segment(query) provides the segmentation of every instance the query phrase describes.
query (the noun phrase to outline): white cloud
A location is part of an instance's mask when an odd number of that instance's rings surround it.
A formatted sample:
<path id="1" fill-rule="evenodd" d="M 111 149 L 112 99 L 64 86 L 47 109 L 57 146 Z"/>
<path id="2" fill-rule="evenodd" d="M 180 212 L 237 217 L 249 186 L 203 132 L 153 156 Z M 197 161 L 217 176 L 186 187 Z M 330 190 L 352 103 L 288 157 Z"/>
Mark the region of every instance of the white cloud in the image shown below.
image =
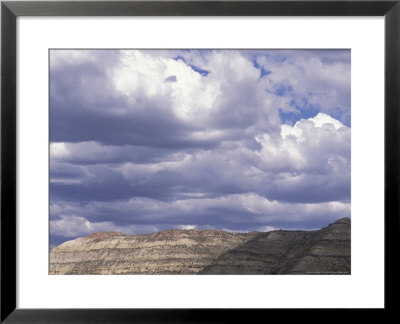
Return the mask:
<path id="1" fill-rule="evenodd" d="M 178 225 L 177 227 L 178 229 L 187 230 L 195 229 L 198 227 L 195 225 Z"/>
<path id="2" fill-rule="evenodd" d="M 160 109 L 170 109 L 181 120 L 197 128 L 201 126 L 203 135 L 213 137 L 224 128 L 224 123 L 229 123 L 229 127 L 236 123 L 241 124 L 251 117 L 247 127 L 273 127 L 273 123 L 279 122 L 277 111 L 270 104 L 269 96 L 259 84 L 259 71 L 238 51 L 214 51 L 201 58 L 204 68 L 211 71 L 208 76 L 202 76 L 183 60 L 165 57 L 151 51 L 130 51 L 123 51 L 120 60 L 120 65 L 114 67 L 110 74 L 116 91 L 125 95 L 129 100 L 130 104 L 127 109 L 141 109 L 146 105 L 156 106 Z M 171 74 L 176 78 L 176 82 L 164 82 Z M 191 57 L 193 62 L 195 56 L 192 52 Z"/>
<path id="3" fill-rule="evenodd" d="M 77 216 L 73 214 L 74 215 L 61 215 L 59 219 L 50 221 L 50 233 L 53 235 L 57 235 L 67 237 L 80 237 L 89 235 L 98 232 L 108 232 L 106 231 L 121 232 L 127 234 L 149 233 L 154 232 L 159 230 L 156 226 L 148 225 L 139 225 L 119 226 L 110 221 L 96 222 L 92 222 L 81 216 Z"/>
<path id="4" fill-rule="evenodd" d="M 323 113 L 318 113 L 315 117 L 308 119 L 310 120 L 314 123 L 315 127 L 324 127 L 324 125 L 333 125 L 336 130 L 337 130 L 340 128 L 344 127 L 343 123 L 342 123 L 334 118 L 333 118 L 327 114 Z"/>
<path id="5" fill-rule="evenodd" d="M 336 173 L 334 169 L 339 168 L 338 172 L 350 173 L 350 145 L 351 129 L 345 126 L 339 121 L 326 114 L 320 113 L 316 116 L 309 119 L 302 119 L 292 126 L 285 124 L 281 126 L 281 139 L 272 138 L 269 134 L 265 134 L 261 137 L 257 137 L 257 141 L 262 145 L 261 151 L 257 153 L 260 158 L 259 167 L 266 171 L 271 171 L 302 172 L 313 173 L 325 171 L 326 174 L 332 173 Z"/>
<path id="6" fill-rule="evenodd" d="M 268 232 L 272 231 L 279 230 L 279 228 L 277 228 L 270 226 L 263 226 L 259 228 L 258 231 L 263 232 Z"/>
<path id="7" fill-rule="evenodd" d="M 83 236 L 94 232 L 108 230 L 114 225 L 110 222 L 102 222 L 92 223 L 84 218 L 79 216 L 73 215 L 65 216 L 67 215 L 61 215 L 61 219 L 55 220 L 50 220 L 50 233 L 54 235 L 60 235 L 69 237 L 78 236 Z"/>

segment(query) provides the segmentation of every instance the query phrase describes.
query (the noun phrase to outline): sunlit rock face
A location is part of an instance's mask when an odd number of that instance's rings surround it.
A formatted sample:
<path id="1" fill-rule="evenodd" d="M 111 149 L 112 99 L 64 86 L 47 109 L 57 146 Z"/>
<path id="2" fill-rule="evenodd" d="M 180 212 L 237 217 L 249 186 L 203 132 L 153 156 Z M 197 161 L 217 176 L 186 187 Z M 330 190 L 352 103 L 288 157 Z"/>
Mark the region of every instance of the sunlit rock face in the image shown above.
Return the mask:
<path id="1" fill-rule="evenodd" d="M 50 274 L 331 274 L 350 274 L 350 219 L 344 218 L 318 231 L 292 231 L 282 230 L 267 232 L 233 233 L 215 230 L 170 230 L 149 234 L 127 235 L 117 232 L 101 232 L 66 242 L 52 249 L 50 253 Z"/>

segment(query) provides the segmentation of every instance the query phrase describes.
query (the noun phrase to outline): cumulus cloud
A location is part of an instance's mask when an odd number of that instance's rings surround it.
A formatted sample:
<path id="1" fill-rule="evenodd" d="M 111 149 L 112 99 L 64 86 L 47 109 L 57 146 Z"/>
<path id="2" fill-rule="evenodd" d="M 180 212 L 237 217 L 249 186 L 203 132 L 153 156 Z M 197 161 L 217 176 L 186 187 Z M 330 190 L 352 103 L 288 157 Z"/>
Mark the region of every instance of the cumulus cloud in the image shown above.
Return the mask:
<path id="1" fill-rule="evenodd" d="M 67 59 L 63 68 L 52 69 L 50 74 L 51 92 L 50 98 L 51 140 L 55 142 L 72 142 L 95 141 L 107 145 L 138 145 L 151 147 L 192 148 L 213 148 L 222 139 L 244 137 L 251 139 L 255 133 L 267 130 L 271 131 L 276 130 L 279 119 L 278 112 L 269 105 L 268 94 L 259 85 L 258 70 L 237 51 L 217 52 L 209 60 L 213 69 L 209 75 L 204 76 L 194 70 L 183 61 L 170 58 L 161 58 L 146 51 L 121 51 L 114 64 L 98 64 L 105 58 L 95 51 L 94 58 L 75 64 Z M 165 82 L 173 74 L 175 82 Z M 100 57 L 96 66 L 96 56 Z"/>
<path id="2" fill-rule="evenodd" d="M 77 237 L 93 231 L 116 230 L 131 234 L 170 228 L 216 228 L 234 231 L 269 230 L 276 228 L 318 228 L 341 217 L 350 216 L 350 142 L 351 130 L 346 116 L 350 116 L 350 56 L 348 51 L 308 51 L 164 50 L 84 51 L 53 50 L 50 59 L 50 226 L 53 237 Z M 297 117 L 289 121 L 282 119 L 282 111 Z"/>

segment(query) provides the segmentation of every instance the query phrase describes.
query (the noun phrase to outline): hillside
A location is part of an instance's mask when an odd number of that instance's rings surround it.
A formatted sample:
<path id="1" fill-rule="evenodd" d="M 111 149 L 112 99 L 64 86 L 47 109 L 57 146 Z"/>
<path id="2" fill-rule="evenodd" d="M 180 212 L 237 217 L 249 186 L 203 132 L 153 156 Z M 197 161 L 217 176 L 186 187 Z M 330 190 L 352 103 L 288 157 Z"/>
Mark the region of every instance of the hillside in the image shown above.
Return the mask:
<path id="1" fill-rule="evenodd" d="M 350 219 L 344 218 L 320 230 L 312 231 L 296 231 L 280 230 L 267 232 L 234 233 L 215 230 L 168 230 L 150 234 L 128 235 L 116 232 L 101 232 L 66 242 L 52 249 L 50 253 L 50 274 L 304 274 L 323 273 L 350 274 Z"/>

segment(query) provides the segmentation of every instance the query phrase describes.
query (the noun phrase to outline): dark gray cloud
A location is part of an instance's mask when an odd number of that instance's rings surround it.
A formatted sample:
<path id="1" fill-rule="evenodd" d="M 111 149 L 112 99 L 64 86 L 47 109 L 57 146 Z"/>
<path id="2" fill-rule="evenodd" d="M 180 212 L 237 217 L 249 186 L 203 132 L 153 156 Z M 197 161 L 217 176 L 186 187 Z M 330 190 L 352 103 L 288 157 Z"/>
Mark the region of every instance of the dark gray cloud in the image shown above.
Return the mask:
<path id="1" fill-rule="evenodd" d="M 108 202 L 61 202 L 53 203 L 51 207 L 53 216 L 52 222 L 55 226 L 53 233 L 58 234 L 62 233 L 64 229 L 61 225 L 74 227 L 74 233 L 68 235 L 76 235 L 93 232 L 95 228 L 113 230 L 119 229 L 124 232 L 132 234 L 140 232 L 144 229 L 157 229 L 190 227 L 201 228 L 212 228 L 239 231 L 263 230 L 267 227 L 310 229 L 324 226 L 340 217 L 349 216 L 349 205 L 345 203 L 332 202 L 315 204 L 289 204 L 269 201 L 256 195 L 230 195 L 211 199 L 205 198 L 201 200 L 194 198 L 181 201 L 162 202 L 145 198 L 135 198 L 128 201 Z M 84 224 L 83 228 L 78 224 Z"/>
<path id="2" fill-rule="evenodd" d="M 349 79 L 349 51 L 119 51 L 83 51 L 55 50 L 51 52 L 50 73 L 50 166 L 51 234 L 53 245 L 62 237 L 69 238 L 105 230 L 118 230 L 130 233 L 150 232 L 168 228 L 215 228 L 240 231 L 282 227 L 287 228 L 318 228 L 338 218 L 350 215 L 350 129 L 330 114 L 335 105 L 343 116 L 350 113 L 346 95 L 350 93 Z M 288 109 L 298 100 L 316 101 L 313 118 L 300 115 L 298 122 L 282 125 L 279 110 Z M 316 92 L 309 93 L 316 83 Z"/>
<path id="3" fill-rule="evenodd" d="M 163 147 L 163 148 L 143 146 L 121 145 L 102 145 L 97 142 L 83 142 L 73 143 L 52 143 L 50 149 L 54 162 L 51 166 L 52 169 L 64 167 L 70 164 L 82 165 L 120 163 L 128 162 L 140 164 L 156 163 L 170 161 L 176 161 L 182 159 L 184 153 L 173 148 Z M 64 162 L 64 166 L 59 166 L 60 162 Z"/>
<path id="4" fill-rule="evenodd" d="M 166 82 L 177 82 L 177 77 L 175 76 L 170 76 L 166 78 L 165 81 Z"/>

